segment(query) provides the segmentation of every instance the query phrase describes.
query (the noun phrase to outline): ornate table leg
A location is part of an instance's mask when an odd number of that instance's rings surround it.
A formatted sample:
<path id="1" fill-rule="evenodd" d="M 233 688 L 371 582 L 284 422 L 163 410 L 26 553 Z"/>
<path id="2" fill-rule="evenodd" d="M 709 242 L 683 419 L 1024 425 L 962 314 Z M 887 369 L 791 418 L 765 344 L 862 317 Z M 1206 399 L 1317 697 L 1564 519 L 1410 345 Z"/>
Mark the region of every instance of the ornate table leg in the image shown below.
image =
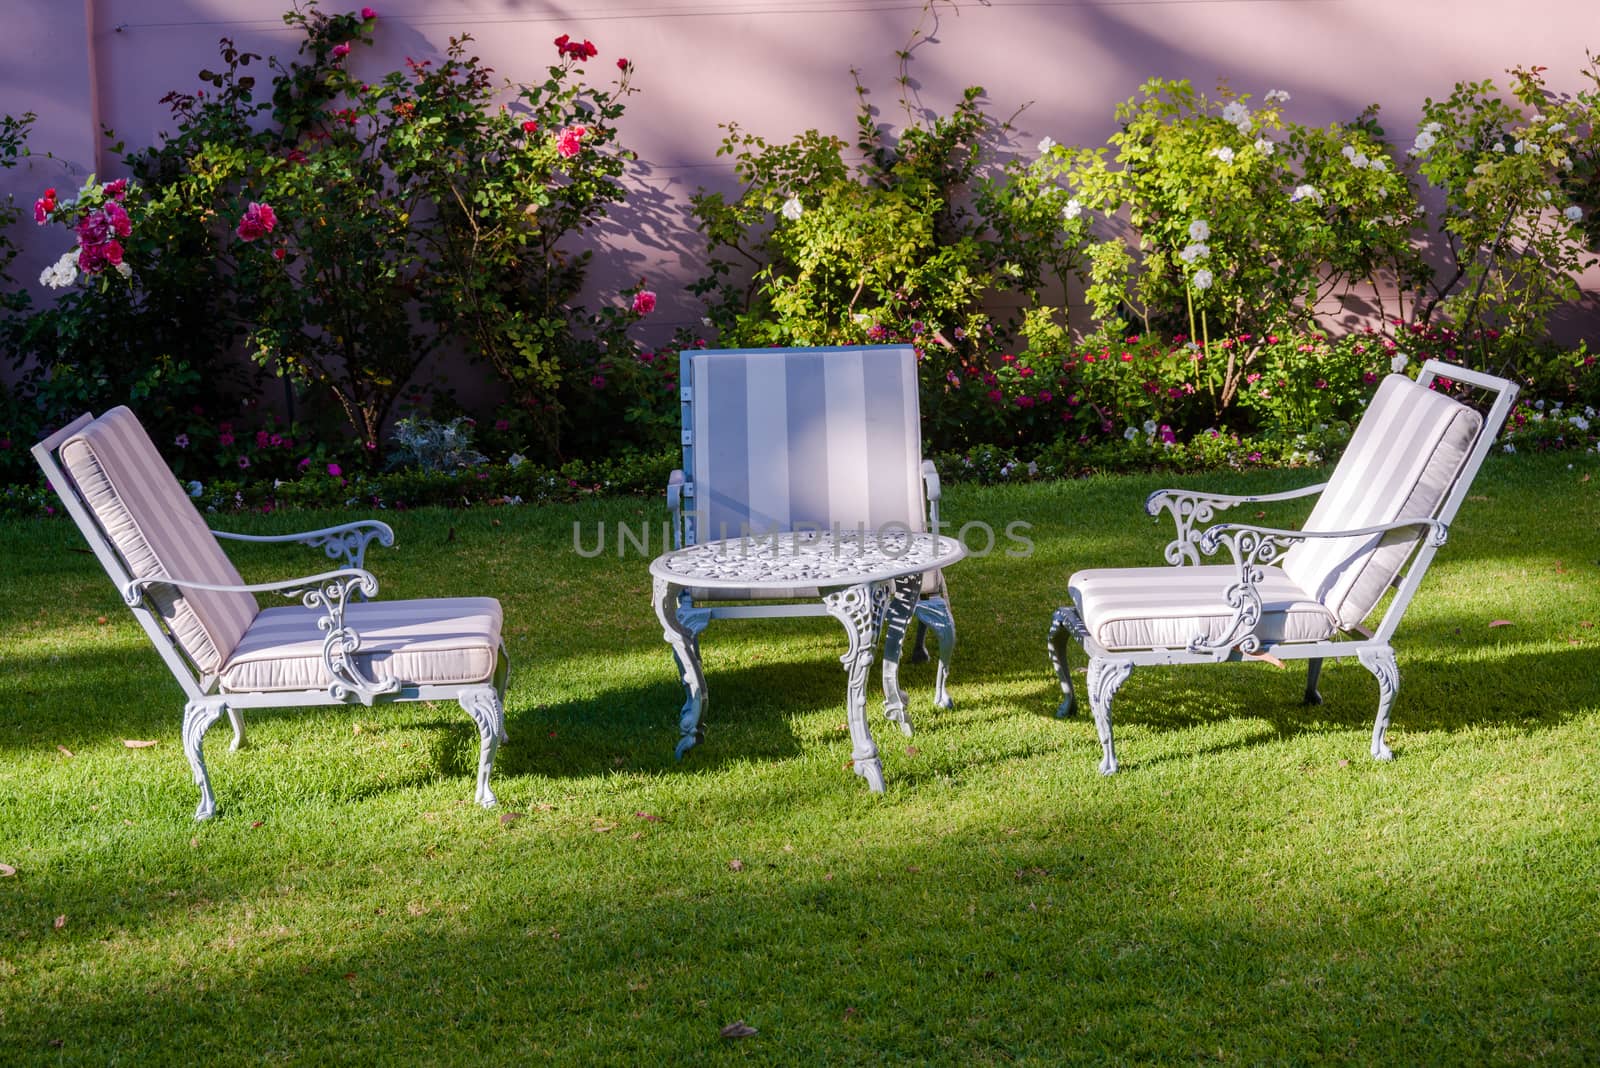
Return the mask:
<path id="1" fill-rule="evenodd" d="M 681 712 L 680 727 L 681 736 L 676 748 L 676 755 L 680 760 L 686 752 L 704 738 L 700 723 L 705 704 L 705 685 L 695 636 L 679 618 L 677 601 L 680 588 L 662 577 L 655 577 L 653 581 L 653 596 L 655 611 L 664 629 L 663 637 L 673 650 L 687 696 Z"/>
<path id="2" fill-rule="evenodd" d="M 853 768 L 856 774 L 866 779 L 872 792 L 883 792 L 884 784 L 881 765 L 865 714 L 865 687 L 874 654 L 879 622 L 889 596 L 889 582 L 862 583 L 826 594 L 823 600 L 828 613 L 838 619 L 845 628 L 849 641 L 848 651 L 840 658 L 848 673 L 848 723 L 852 741 Z"/>
<path id="3" fill-rule="evenodd" d="M 953 702 L 947 693 L 946 684 L 956 639 L 955 628 L 948 602 L 945 598 L 934 597 L 918 602 L 915 610 L 918 620 L 924 622 L 935 632 L 939 647 L 939 662 L 936 675 L 934 704 L 943 709 L 953 709 Z"/>
<path id="4" fill-rule="evenodd" d="M 905 634 L 914 612 L 920 592 L 922 579 L 920 575 L 908 575 L 893 579 L 890 599 L 884 614 L 882 625 L 884 647 L 882 669 L 885 716 L 898 724 L 907 737 L 914 733 L 907 709 L 907 694 L 898 684 L 898 671 Z"/>

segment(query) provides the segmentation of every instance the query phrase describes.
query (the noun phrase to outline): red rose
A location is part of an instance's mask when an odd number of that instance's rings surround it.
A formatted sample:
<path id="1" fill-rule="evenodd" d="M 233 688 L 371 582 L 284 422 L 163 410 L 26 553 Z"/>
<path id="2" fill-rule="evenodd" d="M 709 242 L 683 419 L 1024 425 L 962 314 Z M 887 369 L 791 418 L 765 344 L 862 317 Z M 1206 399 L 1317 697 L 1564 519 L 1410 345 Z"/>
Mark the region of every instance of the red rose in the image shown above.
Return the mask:
<path id="1" fill-rule="evenodd" d="M 528 120 L 521 124 L 522 131 L 526 133 L 532 133 L 538 131 L 539 125 L 536 121 Z"/>

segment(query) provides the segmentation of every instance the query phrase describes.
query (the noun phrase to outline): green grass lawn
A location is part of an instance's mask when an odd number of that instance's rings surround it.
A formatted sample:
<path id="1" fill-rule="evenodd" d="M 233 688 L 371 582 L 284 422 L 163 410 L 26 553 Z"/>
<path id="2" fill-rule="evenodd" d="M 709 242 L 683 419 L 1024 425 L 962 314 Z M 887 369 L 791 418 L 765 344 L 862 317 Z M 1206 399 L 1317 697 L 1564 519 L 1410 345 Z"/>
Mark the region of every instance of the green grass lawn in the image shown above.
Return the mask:
<path id="1" fill-rule="evenodd" d="M 842 634 L 832 619 L 715 623 L 703 640 L 710 699 L 704 744 L 674 762 L 681 691 L 651 608 L 645 558 L 574 554 L 572 524 L 660 521 L 659 501 L 613 500 L 558 507 L 388 514 L 399 543 L 368 558 L 388 598 L 491 593 L 503 601 L 513 671 L 492 812 L 471 805 L 477 731 L 454 703 L 256 712 L 248 750 L 228 752 L 225 722 L 208 737 L 219 818 L 192 823 L 196 794 L 178 743 L 183 698 L 69 522 L 0 525 L 0 862 L 17 870 L 0 881 L 0 1059 L 8 1063 L 513 1063 L 513 1058 L 622 1064 L 750 1060 L 762 1063 L 1164 1061 L 1431 1063 L 1600 1061 L 1600 474 L 1592 457 L 1497 457 L 1485 468 L 1396 639 L 1402 678 L 1386 765 L 1366 756 L 1377 684 L 1354 660 L 1328 663 L 1320 708 L 1301 706 L 1302 670 L 1258 664 L 1137 670 L 1116 698 L 1120 774 L 1102 779 L 1092 723 L 1052 718 L 1059 694 L 1045 657 L 1045 629 L 1075 567 L 1157 563 L 1170 531 L 1143 516 L 1142 499 L 1170 476 L 948 490 L 947 519 L 1033 523 L 1033 557 L 968 559 L 949 573 L 959 639 L 949 713 L 931 708 L 932 666 L 904 669 L 917 734 L 906 740 L 870 706 L 889 789 L 876 797 L 847 768 Z M 311 573 L 322 561 L 302 548 L 251 547 L 234 553 L 248 580 Z M 1182 482 L 1262 493 L 1316 480 L 1303 472 L 1265 472 Z M 303 529 L 348 516 L 278 515 L 230 522 L 258 533 Z M 718 1032 L 739 1019 L 758 1032 L 737 1040 Z"/>

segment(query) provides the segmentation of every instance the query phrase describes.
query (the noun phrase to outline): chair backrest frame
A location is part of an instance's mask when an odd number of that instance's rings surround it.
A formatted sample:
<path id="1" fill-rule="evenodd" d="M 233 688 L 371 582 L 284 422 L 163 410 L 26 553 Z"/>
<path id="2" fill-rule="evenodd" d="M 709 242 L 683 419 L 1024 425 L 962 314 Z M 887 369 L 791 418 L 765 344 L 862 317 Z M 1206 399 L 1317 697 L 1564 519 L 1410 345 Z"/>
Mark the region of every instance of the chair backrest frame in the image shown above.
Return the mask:
<path id="1" fill-rule="evenodd" d="M 1453 522 L 1483 462 L 1507 419 L 1519 391 L 1517 384 L 1505 379 L 1438 361 L 1425 361 L 1416 381 L 1420 387 L 1428 388 L 1439 378 L 1467 384 L 1484 391 L 1495 393 L 1495 398 L 1483 419 L 1472 448 L 1444 499 L 1432 517 L 1447 527 Z M 1422 538 L 1418 548 L 1403 568 L 1396 585 L 1396 592 L 1373 635 L 1373 640 L 1386 643 L 1391 639 L 1438 549 L 1429 539 Z"/>
<path id="2" fill-rule="evenodd" d="M 683 538 L 685 545 L 748 533 L 763 533 L 809 525 L 813 520 L 784 512 L 772 523 L 749 522 L 725 531 L 711 528 L 715 494 L 725 492 L 704 475 L 713 467 L 704 435 L 714 411 L 703 387 L 719 360 L 725 367 L 738 360 L 748 368 L 762 365 L 768 374 L 783 360 L 825 361 L 833 357 L 877 362 L 877 374 L 885 373 L 891 361 L 896 361 L 892 373 L 900 389 L 900 422 L 887 421 L 891 437 L 902 440 L 906 452 L 903 484 L 897 463 L 887 497 L 891 523 L 903 523 L 913 530 L 926 529 L 927 503 L 922 467 L 920 412 L 915 351 L 910 345 L 890 345 L 741 349 L 691 349 L 680 352 L 680 402 L 683 469 L 689 478 L 683 487 Z M 851 414 L 860 413 L 864 427 L 871 422 L 881 431 L 886 422 L 864 385 L 861 397 L 852 397 Z M 864 516 L 846 518 L 832 513 L 814 522 L 880 525 Z M 734 512 L 741 506 L 751 514 L 759 510 L 751 500 L 735 501 Z M 786 420 L 794 417 L 793 399 L 785 394 Z M 876 511 L 878 498 L 873 495 L 868 511 Z M 869 459 L 861 456 L 853 461 L 863 466 Z M 830 470 L 828 480 L 842 477 Z M 811 383 L 820 393 L 823 384 Z M 716 511 L 726 512 L 725 502 Z M 823 431 L 831 439 L 833 429 Z"/>
<path id="3" fill-rule="evenodd" d="M 85 413 L 33 446 L 31 452 L 69 515 L 74 521 L 116 589 L 120 592 L 134 578 L 86 501 L 76 481 L 58 460 L 57 449 L 94 420 L 93 414 Z M 203 674 L 184 653 L 180 644 L 145 597 L 128 606 L 186 695 L 191 699 L 203 698 L 216 686 L 216 676 Z"/>

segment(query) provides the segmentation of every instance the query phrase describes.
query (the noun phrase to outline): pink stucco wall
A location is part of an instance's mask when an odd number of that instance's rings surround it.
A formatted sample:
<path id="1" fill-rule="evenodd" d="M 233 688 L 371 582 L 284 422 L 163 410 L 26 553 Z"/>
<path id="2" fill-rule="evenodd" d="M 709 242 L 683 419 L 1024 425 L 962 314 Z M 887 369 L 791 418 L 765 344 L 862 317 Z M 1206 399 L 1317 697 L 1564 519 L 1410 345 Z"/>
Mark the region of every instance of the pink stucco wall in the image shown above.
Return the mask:
<path id="1" fill-rule="evenodd" d="M 1004 116 L 1025 104 L 1012 147 L 1025 154 L 1046 134 L 1062 143 L 1101 144 L 1113 128 L 1111 110 L 1149 76 L 1186 77 L 1205 89 L 1224 79 L 1241 91 L 1289 90 L 1293 119 L 1320 123 L 1349 117 L 1376 100 L 1394 139 L 1411 139 L 1423 97 L 1447 94 L 1456 79 L 1497 77 L 1514 64 L 1545 64 L 1558 87 L 1575 88 L 1586 45 L 1600 45 L 1592 0 L 1527 0 L 1514 7 L 1495 0 L 993 0 L 942 8 L 930 41 L 917 49 L 909 70 L 921 101 L 944 113 L 969 83 L 986 86 L 993 113 Z M 919 0 L 592 0 L 571 6 L 528 0 L 381 0 L 377 48 L 357 51 L 355 70 L 378 74 L 412 57 L 438 56 L 451 34 L 472 33 L 476 52 L 509 79 L 535 79 L 556 55 L 550 41 L 562 32 L 593 40 L 601 51 L 590 73 L 608 79 L 619 55 L 634 60 L 638 90 L 622 123 L 622 140 L 641 156 L 630 178 L 634 194 L 599 236 L 591 303 L 644 275 L 663 298 L 655 325 L 662 335 L 699 314 L 681 287 L 699 275 L 702 245 L 685 212 L 694 189 L 729 185 L 732 167 L 714 156 L 723 121 L 778 139 L 812 127 L 852 136 L 855 102 L 850 70 L 858 69 L 888 121 L 896 115 L 895 59 L 922 15 Z M 0 179 L 0 189 L 28 202 L 47 184 L 74 185 L 90 170 L 114 175 L 117 163 L 95 131 L 104 122 L 132 145 L 148 144 L 167 119 L 158 99 L 171 88 L 195 88 L 194 73 L 214 60 L 219 36 L 255 52 L 287 54 L 296 40 L 280 19 L 285 0 L 9 0 L 28 17 L 8 18 L 0 38 L 0 111 L 40 113 L 32 145 L 39 157 Z M 31 243 L 17 276 L 29 281 L 61 250 L 59 233 Z M 1561 332 L 1589 331 L 1589 321 L 1566 323 Z M 1589 276 L 1590 304 L 1600 281 Z"/>

